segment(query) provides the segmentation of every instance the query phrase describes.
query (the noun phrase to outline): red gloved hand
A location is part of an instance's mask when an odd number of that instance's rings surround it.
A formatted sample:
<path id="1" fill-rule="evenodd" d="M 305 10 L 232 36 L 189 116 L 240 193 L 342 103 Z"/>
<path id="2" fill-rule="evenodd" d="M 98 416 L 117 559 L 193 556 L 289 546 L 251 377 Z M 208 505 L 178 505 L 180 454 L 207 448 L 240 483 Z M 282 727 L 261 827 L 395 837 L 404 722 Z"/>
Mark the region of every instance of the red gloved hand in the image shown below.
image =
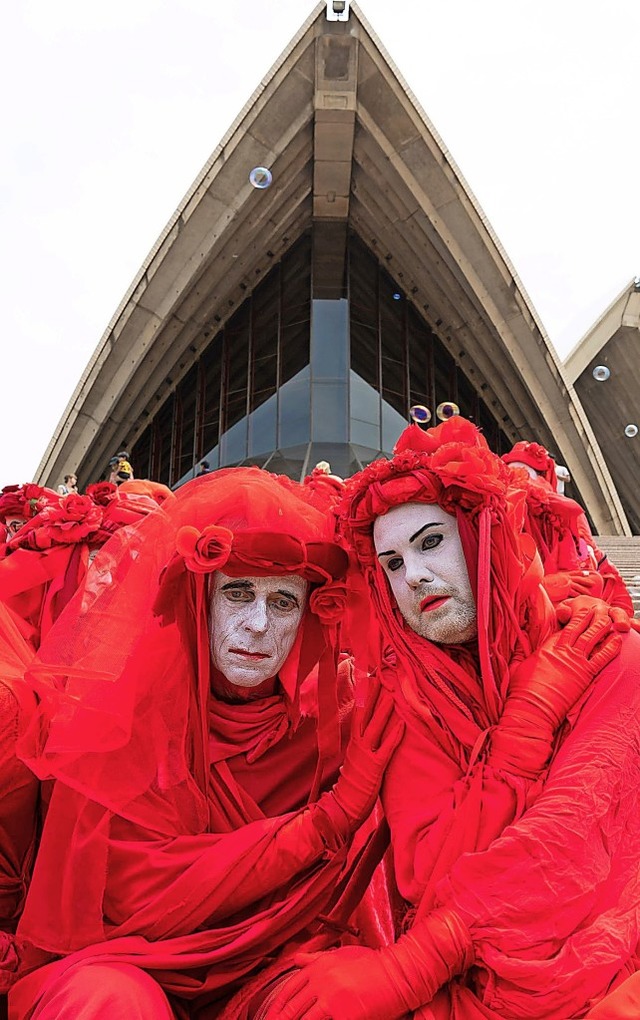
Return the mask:
<path id="1" fill-rule="evenodd" d="M 603 602 L 581 595 L 558 608 L 558 621 L 565 624 L 562 630 L 553 635 L 532 655 L 516 667 L 510 680 L 509 691 L 500 721 L 492 735 L 488 763 L 498 768 L 535 778 L 546 765 L 551 752 L 555 732 L 598 674 L 619 652 L 621 645 L 619 630 L 629 629 L 620 610 L 612 610 Z"/>
<path id="2" fill-rule="evenodd" d="M 302 968 L 299 974 L 289 978 L 264 1015 L 265 1020 L 396 1020 L 429 1003 L 441 985 L 471 965 L 473 957 L 470 937 L 467 928 L 455 912 L 443 908 L 435 911 L 389 948 L 374 950 L 361 947 L 349 947 L 317 954 L 297 954 L 294 962 Z"/>
<path id="3" fill-rule="evenodd" d="M 602 598 L 604 587 L 602 578 L 597 572 L 586 570 L 576 570 L 574 571 L 562 571 L 546 575 L 543 579 L 542 584 L 551 601 L 556 604 L 566 599 L 583 595 L 589 595 L 595 598 Z"/>
<path id="4" fill-rule="evenodd" d="M 380 686 L 378 678 L 371 678 L 368 696 L 363 707 L 356 706 L 353 714 L 350 738 L 339 777 L 333 789 L 324 795 L 310 809 L 316 825 L 331 847 L 334 835 L 344 841 L 368 817 L 377 799 L 386 768 L 404 733 L 404 723 L 395 715 L 392 695 Z"/>

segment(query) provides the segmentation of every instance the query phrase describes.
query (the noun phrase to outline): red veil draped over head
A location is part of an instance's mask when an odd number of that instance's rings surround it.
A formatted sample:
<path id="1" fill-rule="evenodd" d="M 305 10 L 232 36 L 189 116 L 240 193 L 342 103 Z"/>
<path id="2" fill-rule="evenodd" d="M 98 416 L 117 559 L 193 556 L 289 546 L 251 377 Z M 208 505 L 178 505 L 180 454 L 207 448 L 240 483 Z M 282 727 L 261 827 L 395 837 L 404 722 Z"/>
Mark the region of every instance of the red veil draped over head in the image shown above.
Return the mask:
<path id="1" fill-rule="evenodd" d="M 29 677 L 41 700 L 39 717 L 22 744 L 25 759 L 38 774 L 56 779 L 20 935 L 33 946 L 67 958 L 26 976 L 15 989 L 15 1010 L 24 1016 L 59 973 L 87 959 L 133 963 L 147 970 L 183 1004 L 221 998 L 315 919 L 339 890 L 349 847 L 343 846 L 309 851 L 303 839 L 289 852 L 280 841 L 285 827 L 334 779 L 339 765 L 340 721 L 352 699 L 348 672 L 336 686 L 339 624 L 344 612 L 347 555 L 335 537 L 335 518 L 312 505 L 301 486 L 253 467 L 222 470 L 192 481 L 121 540 L 117 535 L 96 561 L 88 584 L 43 646 Z M 278 693 L 241 706 L 212 698 L 208 619 L 209 579 L 218 568 L 232 577 L 298 574 L 310 583 L 310 597 L 292 650 L 280 672 Z"/>
<path id="2" fill-rule="evenodd" d="M 464 951 L 450 949 L 448 981 L 442 975 L 416 1015 L 431 1020 L 505 1017 L 556 1020 L 585 1016 L 590 1003 L 599 1001 L 610 986 L 635 969 L 639 935 L 637 862 L 640 856 L 639 776 L 640 772 L 638 712 L 640 699 L 637 635 L 626 634 L 621 654 L 602 671 L 565 726 L 547 770 L 534 775 L 492 764 L 491 737 L 499 725 L 515 666 L 556 629 L 555 615 L 540 585 L 542 568 L 530 537 L 523 533 L 524 494 L 510 485 L 509 473 L 472 424 L 455 417 L 427 433 L 412 425 L 403 434 L 391 461 L 373 463 L 350 482 L 343 507 L 344 528 L 363 570 L 375 616 L 368 635 L 369 647 L 355 648 L 394 690 L 398 713 L 406 720 L 406 733 L 387 772 L 382 799 L 390 823 L 398 886 L 425 925 L 444 912 L 468 933 Z M 384 573 L 375 556 L 372 527 L 378 515 L 407 502 L 436 503 L 456 518 L 477 606 L 477 651 L 467 646 L 438 646 L 412 632 L 399 613 Z"/>

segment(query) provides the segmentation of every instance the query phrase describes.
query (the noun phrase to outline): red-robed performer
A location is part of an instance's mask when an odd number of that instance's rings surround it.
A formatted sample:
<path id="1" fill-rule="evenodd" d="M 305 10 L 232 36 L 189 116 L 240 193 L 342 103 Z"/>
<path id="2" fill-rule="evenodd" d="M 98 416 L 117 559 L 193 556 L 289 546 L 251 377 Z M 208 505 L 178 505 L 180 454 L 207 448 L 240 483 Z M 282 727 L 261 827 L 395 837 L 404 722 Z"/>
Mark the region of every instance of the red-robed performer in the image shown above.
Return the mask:
<path id="1" fill-rule="evenodd" d="M 527 508 L 524 528 L 534 539 L 543 563 L 545 574 L 544 587 L 554 603 L 572 596 L 587 594 L 602 598 L 611 605 L 623 609 L 629 617 L 633 617 L 633 604 L 626 586 L 616 567 L 598 547 L 582 507 L 572 499 L 557 491 L 556 464 L 548 451 L 539 444 L 525 441 L 516 443 L 510 452 L 501 457 L 512 469 L 520 469 L 520 479 L 525 488 Z"/>
<path id="2" fill-rule="evenodd" d="M 327 931 L 333 944 L 349 919 L 343 911 L 349 875 L 362 876 L 370 845 L 354 860 L 351 839 L 374 806 L 384 768 L 404 728 L 396 719 L 389 725 L 393 699 L 382 691 L 353 712 L 354 728 L 341 772 L 340 729 L 348 728 L 353 701 L 350 665 L 337 670 L 339 622 L 343 614 L 346 554 L 335 538 L 333 517 L 308 503 L 304 488 L 259 470 L 237 468 L 196 479 L 136 528 L 117 556 L 109 552 L 113 581 L 84 590 L 78 617 L 71 605 L 30 671 L 43 702 L 28 761 L 42 774 L 56 778 L 20 934 L 32 951 L 26 966 L 45 964 L 20 980 L 12 992 L 11 1015 L 16 1018 L 215 1017 L 239 988 L 242 1001 L 225 1014 L 237 1017 L 267 996 L 271 977 L 256 978 L 288 943 Z"/>
<path id="3" fill-rule="evenodd" d="M 15 747 L 18 734 L 26 727 L 36 708 L 35 697 L 22 682 L 23 675 L 33 657 L 33 652 L 20 633 L 13 618 L 4 606 L 0 605 L 0 1017 L 6 1017 L 6 993 L 16 977 L 19 964 L 20 948 L 14 936 L 28 886 L 34 858 L 38 823 L 38 781 L 31 771 L 16 756 Z"/>
<path id="4" fill-rule="evenodd" d="M 29 517 L 10 515 L 9 523 L 19 527 L 10 528 L 4 556 L 0 558 L 0 599 L 13 615 L 22 634 L 35 652 L 79 587 L 83 584 L 90 563 L 100 549 L 120 528 L 135 524 L 142 517 L 158 508 L 156 502 L 148 496 L 120 493 L 115 485 L 104 483 L 88 487 L 87 495 L 70 494 L 62 497 L 36 486 L 26 485 L 0 498 L 0 516 L 6 507 L 20 498 Z M 29 494 L 41 492 L 39 498 Z"/>
<path id="5" fill-rule="evenodd" d="M 558 1020 L 582 1017 L 638 964 L 640 877 L 640 676 L 637 633 L 608 634 L 601 613 L 624 614 L 583 596 L 574 601 L 571 620 L 556 634 L 556 617 L 538 582 L 543 574 L 529 536 L 522 535 L 522 492 L 508 490 L 509 473 L 469 422 L 454 419 L 424 434 L 411 425 L 390 462 L 375 462 L 353 479 L 345 512 L 346 527 L 367 580 L 376 618 L 369 635 L 372 646 L 379 631 L 378 663 L 384 686 L 391 688 L 406 731 L 386 774 L 383 792 L 400 892 L 412 906 L 406 931 L 393 946 L 376 950 L 351 946 L 295 959 L 301 970 L 289 979 L 267 1013 L 267 1020 L 391 1020 L 409 1015 L 428 1020 L 511 1018 Z"/>

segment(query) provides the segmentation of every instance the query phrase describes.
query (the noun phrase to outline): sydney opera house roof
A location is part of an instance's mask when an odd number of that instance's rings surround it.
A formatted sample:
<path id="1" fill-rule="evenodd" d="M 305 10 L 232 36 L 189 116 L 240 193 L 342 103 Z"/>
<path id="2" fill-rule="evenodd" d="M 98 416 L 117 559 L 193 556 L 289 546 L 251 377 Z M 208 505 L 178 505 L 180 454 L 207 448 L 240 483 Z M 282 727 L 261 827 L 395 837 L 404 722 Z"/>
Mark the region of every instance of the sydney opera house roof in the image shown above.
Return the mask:
<path id="1" fill-rule="evenodd" d="M 628 284 L 569 355 L 565 363 L 565 374 L 574 387 L 585 410 L 618 492 L 634 534 L 640 535 L 640 488 L 639 484 L 640 448 L 640 279 L 636 278 Z"/>
<path id="2" fill-rule="evenodd" d="M 198 425 L 203 365 L 226 330 L 225 349 L 232 353 L 230 331 L 246 301 L 307 238 L 311 298 L 315 301 L 347 300 L 357 281 L 358 265 L 374 259 L 383 293 L 387 281 L 404 310 L 405 331 L 417 323 L 451 365 L 450 376 L 489 419 L 505 443 L 523 439 L 541 441 L 569 468 L 575 488 L 600 533 L 629 534 L 625 508 L 638 531 L 638 498 L 631 490 L 629 465 L 619 451 L 619 436 L 610 432 L 611 416 L 596 412 L 595 400 L 607 400 L 586 378 L 599 354 L 596 341 L 562 367 L 508 258 L 438 134 L 359 11 L 352 5 L 347 21 L 329 21 L 322 2 L 298 32 L 213 153 L 151 251 L 99 343 L 54 434 L 39 469 L 38 482 L 52 484 L 73 464 L 83 484 L 101 476 L 115 449 L 152 446 L 152 425 L 165 410 L 167 455 L 159 456 L 164 480 L 175 485 L 209 448 L 204 420 Z M 607 353 L 612 373 L 629 373 L 630 335 L 637 339 L 639 294 L 629 293 L 615 331 L 609 330 Z M 249 376 L 239 402 L 246 400 L 245 446 L 233 462 L 251 461 L 251 415 L 259 412 L 261 395 L 251 391 L 255 338 L 248 342 Z M 389 387 L 389 398 L 383 395 L 400 419 L 422 388 L 414 379 Z M 223 450 L 226 432 L 239 427 L 238 414 L 216 419 L 215 450 Z M 249 180 L 251 169 L 268 168 L 271 186 L 257 189 Z M 455 397 L 425 380 L 424 402 Z M 363 463 L 365 446 L 351 431 L 345 437 Z M 185 380 L 193 380 L 193 408 L 185 401 Z M 308 442 L 330 436 L 312 424 Z M 385 443 L 372 440 L 365 448 L 385 450 Z M 351 385 L 360 370 L 351 357 Z M 278 365 L 287 353 L 279 340 Z M 279 434 L 274 443 L 281 449 L 287 439 Z M 413 372 L 408 355 L 402 372 Z"/>

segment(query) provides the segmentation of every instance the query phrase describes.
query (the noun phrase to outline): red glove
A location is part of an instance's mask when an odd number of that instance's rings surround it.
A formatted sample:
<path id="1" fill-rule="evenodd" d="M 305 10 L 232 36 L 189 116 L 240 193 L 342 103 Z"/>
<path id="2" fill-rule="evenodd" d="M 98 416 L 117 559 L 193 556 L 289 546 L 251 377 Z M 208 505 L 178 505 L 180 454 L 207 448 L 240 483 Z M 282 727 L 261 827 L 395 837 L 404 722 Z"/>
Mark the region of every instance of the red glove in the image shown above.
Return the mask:
<path id="1" fill-rule="evenodd" d="M 359 947 L 349 947 L 317 954 L 297 954 L 294 962 L 303 969 L 287 980 L 265 1014 L 264 1020 L 362 1020 L 396 1020 L 429 1003 L 439 988 L 457 974 L 467 969 L 474 959 L 468 929 L 454 911 L 441 907 L 418 924 L 392 947 L 376 950 Z"/>
<path id="2" fill-rule="evenodd" d="M 371 678 L 369 692 L 363 707 L 356 706 L 353 713 L 350 738 L 338 780 L 332 790 L 326 793 L 310 808 L 314 822 L 331 848 L 336 835 L 342 842 L 351 835 L 369 815 L 375 804 L 386 768 L 404 733 L 404 723 L 395 715 L 392 695 L 381 686 L 378 678 Z"/>
<path id="3" fill-rule="evenodd" d="M 492 735 L 488 764 L 535 779 L 544 768 L 550 756 L 555 732 L 598 674 L 619 652 L 621 645 L 619 630 L 628 629 L 629 621 L 622 620 L 623 612 L 611 609 L 603 602 L 581 595 L 558 608 L 558 621 L 565 624 L 564 628 L 552 636 L 532 655 L 517 666 L 510 680 L 509 690 L 501 718 Z"/>
<path id="4" fill-rule="evenodd" d="M 551 601 L 556 604 L 566 599 L 583 595 L 589 595 L 595 598 L 602 598 L 604 587 L 603 580 L 597 572 L 588 570 L 576 570 L 574 571 L 562 571 L 546 575 L 543 579 L 542 584 Z"/>

